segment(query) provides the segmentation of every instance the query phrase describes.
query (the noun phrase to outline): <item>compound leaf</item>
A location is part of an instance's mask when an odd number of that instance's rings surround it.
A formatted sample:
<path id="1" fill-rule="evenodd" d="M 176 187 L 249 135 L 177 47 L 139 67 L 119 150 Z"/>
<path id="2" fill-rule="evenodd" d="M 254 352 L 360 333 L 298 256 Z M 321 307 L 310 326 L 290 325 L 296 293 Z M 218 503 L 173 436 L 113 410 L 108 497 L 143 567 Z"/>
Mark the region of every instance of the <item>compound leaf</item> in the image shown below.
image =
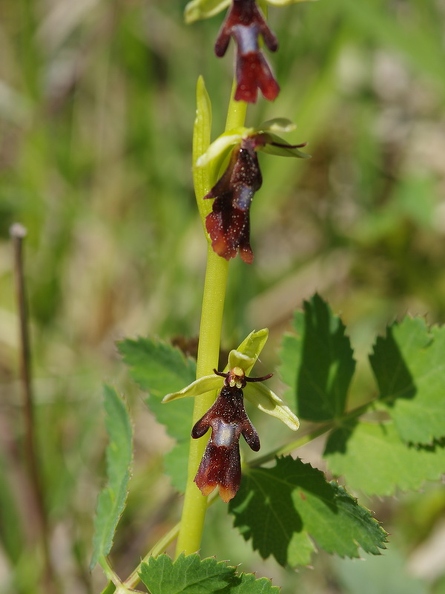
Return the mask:
<path id="1" fill-rule="evenodd" d="M 445 327 L 428 327 L 423 319 L 406 317 L 402 322 L 394 324 L 388 328 L 386 336 L 377 338 L 370 362 L 380 390 L 379 399 L 392 418 L 402 440 L 409 442 L 428 444 L 445 436 Z"/>
<path id="2" fill-rule="evenodd" d="M 445 452 L 444 443 L 422 446 L 404 443 L 400 438 L 393 422 L 379 423 L 369 423 L 352 421 L 332 433 L 329 437 L 324 454 L 330 470 L 336 475 L 344 476 L 349 487 L 360 490 L 370 495 L 393 495 L 396 489 L 405 490 L 419 489 L 426 480 L 439 480 L 445 468 Z"/>
<path id="3" fill-rule="evenodd" d="M 104 386 L 106 418 L 106 427 L 109 438 L 109 442 L 106 452 L 108 483 L 99 495 L 94 525 L 93 552 L 90 566 L 93 568 L 101 557 L 108 555 L 111 549 L 116 528 L 124 509 L 128 492 L 128 484 L 130 476 L 130 468 L 132 460 L 132 429 L 127 409 L 123 401 L 117 394 L 114 389 L 108 386 Z"/>
<path id="4" fill-rule="evenodd" d="M 310 301 L 304 303 L 304 312 L 297 311 L 294 318 L 295 334 L 286 335 L 283 341 L 281 353 L 282 364 L 279 371 L 283 380 L 290 388 L 284 397 L 289 402 L 296 401 L 296 413 L 302 419 L 319 422 L 331 420 L 339 417 L 344 413 L 348 389 L 355 370 L 355 363 L 349 339 L 345 334 L 345 327 L 340 319 L 333 315 L 328 305 L 317 293 Z"/>
<path id="5" fill-rule="evenodd" d="M 308 564 L 316 544 L 327 552 L 349 557 L 357 557 L 359 547 L 368 552 L 378 555 L 386 540 L 386 534 L 368 510 L 364 508 L 340 486 L 326 481 L 322 472 L 289 456 L 278 459 L 274 468 L 252 468 L 244 478 L 238 494 L 230 504 L 229 510 L 235 517 L 235 523 L 246 540 L 252 540 L 252 545 L 264 559 L 272 555 L 280 564 L 293 566 Z"/>

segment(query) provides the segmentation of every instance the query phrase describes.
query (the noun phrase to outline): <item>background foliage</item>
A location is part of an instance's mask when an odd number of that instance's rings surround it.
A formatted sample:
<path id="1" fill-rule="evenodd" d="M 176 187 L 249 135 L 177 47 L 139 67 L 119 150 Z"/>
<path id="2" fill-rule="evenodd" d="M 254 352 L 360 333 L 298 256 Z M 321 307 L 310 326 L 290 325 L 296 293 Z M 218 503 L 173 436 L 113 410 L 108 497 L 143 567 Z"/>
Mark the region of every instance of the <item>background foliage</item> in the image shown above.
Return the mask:
<path id="1" fill-rule="evenodd" d="M 66 0 L 3 0 L 0 9 L 0 462 L 0 591 L 39 592 L 34 580 L 42 562 L 35 552 L 35 526 L 21 453 L 22 424 L 17 376 L 17 324 L 13 295 L 9 225 L 18 220 L 27 227 L 26 256 L 32 331 L 38 433 L 46 503 L 50 516 L 52 549 L 65 592 L 96 592 L 103 579 L 100 572 L 89 575 L 93 510 L 103 479 L 103 454 L 106 446 L 101 385 L 103 377 L 128 395 L 135 431 L 136 456 L 129 500 L 115 552 L 123 569 L 177 520 L 179 504 L 163 472 L 162 459 L 172 442 L 155 422 L 128 380 L 114 343 L 125 335 L 195 336 L 198 328 L 205 246 L 192 192 L 190 155 L 196 78 L 203 73 L 213 101 L 215 130 L 221 130 L 231 68 L 230 57 L 219 62 L 210 51 L 220 22 L 219 17 L 186 28 L 181 19 L 185 2 L 127 0 L 70 2 Z M 317 290 L 342 317 L 358 360 L 365 360 L 377 333 L 406 311 L 441 323 L 445 322 L 445 272 L 443 254 L 445 228 L 444 5 L 441 0 L 382 1 L 337 0 L 303 4 L 270 12 L 270 22 L 282 45 L 271 61 L 284 90 L 274 104 L 259 103 L 250 113 L 248 126 L 281 114 L 297 122 L 296 142 L 307 140 L 312 160 L 298 163 L 260 156 L 265 184 L 255 198 L 252 221 L 255 267 L 233 262 L 226 312 L 224 344 L 231 349 L 253 328 L 269 327 L 272 335 L 262 361 L 265 371 L 276 362 L 274 351 L 296 308 Z M 416 492 L 368 502 L 391 535 L 392 549 L 379 572 L 398 575 L 401 592 L 444 592 L 443 561 L 434 563 L 433 552 L 444 548 L 444 489 L 433 483 Z M 377 558 L 363 564 L 318 556 L 315 571 L 287 572 L 259 558 L 232 528 L 221 506 L 213 506 L 209 518 L 212 528 L 202 548 L 205 555 L 231 550 L 234 559 L 283 585 L 283 592 L 354 592 L 368 581 Z M 357 406 L 370 398 L 375 387 L 368 368 L 358 366 L 348 396 Z M 317 442 L 301 455 L 323 469 Z M 398 593 L 389 576 L 378 592 Z M 273 428 L 265 441 L 274 444 Z"/>

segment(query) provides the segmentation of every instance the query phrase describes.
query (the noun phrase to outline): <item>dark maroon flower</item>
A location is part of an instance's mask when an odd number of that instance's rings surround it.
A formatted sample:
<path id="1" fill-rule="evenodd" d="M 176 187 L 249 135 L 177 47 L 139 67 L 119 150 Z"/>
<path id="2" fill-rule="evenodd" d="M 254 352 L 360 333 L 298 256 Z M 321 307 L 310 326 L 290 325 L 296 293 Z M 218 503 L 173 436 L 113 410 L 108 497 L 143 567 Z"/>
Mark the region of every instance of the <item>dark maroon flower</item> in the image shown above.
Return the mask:
<path id="1" fill-rule="evenodd" d="M 280 89 L 265 58 L 260 50 L 259 39 L 260 34 L 266 45 L 271 51 L 275 51 L 278 47 L 277 39 L 268 26 L 263 16 L 257 6 L 255 0 L 233 0 L 227 16 L 221 28 L 215 44 L 215 52 L 218 57 L 222 57 L 226 52 L 232 36 L 237 44 L 236 69 L 237 86 L 234 99 L 252 103 L 256 102 L 258 87 L 266 99 L 273 100 L 277 97 Z"/>
<path id="2" fill-rule="evenodd" d="M 241 471 L 239 447 L 239 439 L 242 434 L 252 451 L 260 450 L 260 441 L 257 433 L 249 419 L 244 407 L 243 389 L 247 382 L 257 382 L 267 380 L 272 374 L 259 378 L 247 377 L 241 367 L 235 367 L 226 374 L 213 370 L 216 374 L 225 378 L 223 386 L 214 404 L 194 426 L 191 434 L 194 439 L 201 437 L 211 428 L 212 433 L 194 480 L 204 496 L 209 495 L 218 485 L 220 497 L 226 502 L 234 497 L 239 488 L 241 479 Z"/>
<path id="3" fill-rule="evenodd" d="M 262 178 L 257 155 L 259 150 L 270 154 L 301 158 L 306 158 L 310 156 L 298 150 L 306 144 L 291 145 L 275 134 L 276 131 L 288 131 L 294 127 L 289 120 L 278 118 L 265 123 L 259 129 L 251 128 L 237 128 L 226 132 L 216 139 L 196 161 L 196 167 L 204 167 L 214 160 L 217 170 L 227 157 L 227 151 L 231 150 L 228 164 L 223 174 L 213 187 L 203 198 L 214 199 L 212 210 L 205 218 L 205 225 L 211 240 L 213 249 L 218 255 L 228 260 L 236 256 L 238 252 L 243 260 L 247 263 L 253 262 L 253 254 L 250 244 L 250 226 L 249 211 L 254 194 L 262 186 Z"/>
<path id="4" fill-rule="evenodd" d="M 256 137 L 247 137 L 233 150 L 229 164 L 225 172 L 212 189 L 204 198 L 207 199 L 214 198 L 213 211 L 206 216 L 206 228 L 212 241 L 212 247 L 217 254 L 228 260 L 236 256 L 237 251 L 246 263 L 251 263 L 253 259 L 253 254 L 250 244 L 250 207 L 254 194 L 262 186 L 262 177 L 255 148 L 258 144 Z"/>

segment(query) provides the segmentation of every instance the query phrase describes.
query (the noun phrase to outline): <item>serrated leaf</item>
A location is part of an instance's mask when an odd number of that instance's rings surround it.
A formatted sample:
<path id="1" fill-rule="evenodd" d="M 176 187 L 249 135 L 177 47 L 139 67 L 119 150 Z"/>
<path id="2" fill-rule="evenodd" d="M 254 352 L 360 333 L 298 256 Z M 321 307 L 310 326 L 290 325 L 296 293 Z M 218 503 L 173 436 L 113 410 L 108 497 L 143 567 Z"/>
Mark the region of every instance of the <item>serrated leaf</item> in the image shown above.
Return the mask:
<path id="1" fill-rule="evenodd" d="M 215 558 L 200 559 L 197 553 L 186 556 L 182 554 L 174 561 L 167 555 L 163 554 L 156 558 L 151 557 L 148 562 L 141 565 L 140 578 L 152 594 L 207 594 L 220 591 L 228 585 L 235 573 L 235 568 L 227 566 L 224 562 L 217 562 Z"/>
<path id="2" fill-rule="evenodd" d="M 123 357 L 124 362 L 130 366 L 130 374 L 143 390 L 149 393 L 148 406 L 155 415 L 157 420 L 166 427 L 167 433 L 178 442 L 167 455 L 165 463 L 165 468 L 172 480 L 172 484 L 180 491 L 184 491 L 187 477 L 187 464 L 182 464 L 188 458 L 193 402 L 190 398 L 178 401 L 173 407 L 161 403 L 163 397 L 168 393 L 177 391 L 195 380 L 196 368 L 194 360 L 187 358 L 176 348 L 159 340 L 140 338 L 136 340 L 125 340 L 117 344 L 118 348 Z"/>
<path id="3" fill-rule="evenodd" d="M 355 363 L 349 339 L 345 334 L 345 327 L 340 319 L 333 315 L 325 301 L 317 293 L 310 301 L 304 303 L 304 312 L 296 312 L 294 320 L 295 334 L 285 336 L 282 344 L 280 373 L 283 380 L 290 388 L 285 395 L 287 402 L 296 402 L 296 412 L 301 419 L 319 422 L 339 418 L 344 413 L 348 389 L 355 369 Z"/>
<path id="4" fill-rule="evenodd" d="M 392 495 L 397 490 L 412 490 L 420 488 L 426 480 L 438 480 L 445 470 L 445 449 L 443 443 L 432 446 L 417 446 L 404 443 L 400 438 L 392 422 L 379 423 L 351 422 L 332 433 L 329 437 L 324 454 L 330 470 L 337 476 L 344 476 L 348 485 L 355 490 L 360 490 L 370 495 Z"/>
<path id="5" fill-rule="evenodd" d="M 128 484 L 130 476 L 130 468 L 132 460 L 132 429 L 127 409 L 123 401 L 117 394 L 114 389 L 108 386 L 104 386 L 106 418 L 106 427 L 109 438 L 109 442 L 106 452 L 108 483 L 99 495 L 94 525 L 93 552 L 90 566 L 93 568 L 101 557 L 108 555 L 111 549 L 116 528 L 124 509 L 128 492 Z"/>
<path id="6" fill-rule="evenodd" d="M 280 564 L 293 566 L 309 564 L 311 553 L 315 550 L 315 543 L 326 551 L 340 556 L 357 557 L 359 548 L 374 554 L 379 554 L 379 549 L 384 547 L 386 534 L 368 510 L 364 508 L 340 486 L 326 481 L 322 472 L 301 461 L 288 457 L 277 459 L 276 467 L 270 468 L 252 468 L 242 481 L 240 490 L 234 500 L 230 503 L 229 510 L 235 517 L 235 523 L 246 540 L 251 539 L 253 548 L 264 558 L 273 555 Z"/>
<path id="7" fill-rule="evenodd" d="M 185 357 L 179 349 L 161 340 L 141 337 L 135 340 L 128 339 L 121 341 L 117 344 L 118 349 L 122 356 L 124 361 L 130 368 L 131 375 L 143 390 L 158 398 L 162 398 L 166 393 L 178 391 L 186 384 L 190 383 L 195 379 L 196 365 L 193 359 Z"/>
<path id="8" fill-rule="evenodd" d="M 445 327 L 428 327 L 423 319 L 406 317 L 402 322 L 394 324 L 388 328 L 386 336 L 377 339 L 373 352 L 369 359 L 380 390 L 379 399 L 393 419 L 400 436 L 404 441 L 427 444 L 445 436 Z"/>
<path id="9" fill-rule="evenodd" d="M 197 553 L 186 556 L 182 553 L 175 562 L 166 555 L 148 559 L 148 563 L 142 563 L 140 577 L 152 594 L 213 594 L 217 592 L 224 594 L 279 594 L 279 588 L 273 586 L 270 580 L 266 578 L 256 579 L 255 575 L 242 573 L 238 576 L 235 572 L 235 567 L 228 566 L 225 562 L 219 562 L 214 558 L 201 559 Z"/>
<path id="10" fill-rule="evenodd" d="M 242 574 L 239 576 L 236 575 L 228 589 L 224 589 L 221 594 L 279 594 L 280 588 L 273 586 L 270 580 L 266 578 L 262 578 L 256 579 L 255 575 L 251 574 Z"/>

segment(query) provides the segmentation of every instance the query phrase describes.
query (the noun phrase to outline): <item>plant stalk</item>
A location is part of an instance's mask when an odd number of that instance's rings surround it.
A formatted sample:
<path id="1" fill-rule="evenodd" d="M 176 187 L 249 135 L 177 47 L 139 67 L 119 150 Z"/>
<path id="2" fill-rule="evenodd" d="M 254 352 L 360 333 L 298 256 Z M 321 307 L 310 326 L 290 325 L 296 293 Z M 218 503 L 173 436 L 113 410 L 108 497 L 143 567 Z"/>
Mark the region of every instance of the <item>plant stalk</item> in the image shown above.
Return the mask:
<path id="1" fill-rule="evenodd" d="M 228 274 L 228 261 L 216 254 L 208 241 L 207 256 L 207 264 L 204 285 L 197 362 L 197 378 L 214 373 L 213 369 L 218 367 L 222 325 Z M 209 437 L 196 440 L 191 438 L 188 465 L 188 475 L 181 521 L 176 550 L 176 555 L 193 553 L 200 549 L 208 498 L 203 496 L 194 481 L 197 470 Z M 226 122 L 226 131 L 236 127 L 244 126 L 247 107 L 246 103 L 234 101 L 235 82 L 233 83 Z M 216 396 L 215 392 L 210 392 L 195 398 L 193 417 L 193 423 L 200 419 L 212 405 Z M 213 180 L 201 170 L 194 178 L 196 195 L 198 203 L 211 188 Z M 200 154 L 196 154 L 196 147 L 193 154 L 194 162 L 208 146 L 210 138 L 202 142 L 202 138 L 198 141 L 200 145 Z M 210 133 L 210 125 L 207 132 Z"/>
<path id="2" fill-rule="evenodd" d="M 24 446 L 24 454 L 34 508 L 39 530 L 39 537 L 42 544 L 45 568 L 45 585 L 48 592 L 56 592 L 55 585 L 54 573 L 49 550 L 49 544 L 48 522 L 41 482 L 37 452 L 37 442 L 35 433 L 34 400 L 32 385 L 31 356 L 28 315 L 26 299 L 26 287 L 24 270 L 23 241 L 27 233 L 26 229 L 21 224 L 15 223 L 10 228 L 10 234 L 13 248 L 16 295 L 19 323 L 20 344 L 19 369 L 23 398 Z"/>

